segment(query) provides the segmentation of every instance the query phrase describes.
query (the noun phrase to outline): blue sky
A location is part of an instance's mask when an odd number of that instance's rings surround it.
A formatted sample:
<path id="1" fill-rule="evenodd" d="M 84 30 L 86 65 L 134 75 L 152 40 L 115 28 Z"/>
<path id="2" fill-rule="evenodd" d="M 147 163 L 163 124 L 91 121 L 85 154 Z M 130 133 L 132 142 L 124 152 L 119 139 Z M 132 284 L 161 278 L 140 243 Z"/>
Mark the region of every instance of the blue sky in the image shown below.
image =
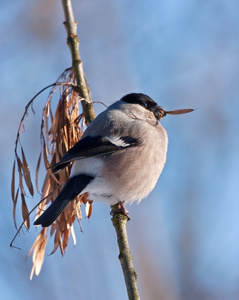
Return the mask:
<path id="1" fill-rule="evenodd" d="M 238 299 L 239 273 L 239 207 L 238 203 L 239 187 L 238 124 L 239 32 L 238 1 L 142 1 L 96 1 L 72 1 L 80 39 L 80 51 L 86 75 L 91 87 L 93 100 L 109 104 L 130 92 L 145 92 L 166 109 L 198 108 L 194 113 L 183 116 L 169 116 L 161 121 L 169 136 L 169 148 L 166 166 L 153 193 L 139 205 L 128 207 L 132 219 L 128 224 L 129 237 L 138 277 L 138 283 L 142 299 Z M 16 131 L 26 104 L 40 89 L 56 80 L 63 70 L 69 67 L 71 62 L 69 49 L 66 44 L 66 33 L 62 23 L 64 19 L 61 5 L 55 1 L 21 2 L 9 1 L 4 3 L 0 15 L 0 61 L 2 74 L 0 83 L 1 123 L 1 212 L 0 226 L 3 244 L 1 248 L 0 293 L 2 299 L 16 299 L 127 299 L 123 278 L 117 257 L 118 253 L 115 234 L 110 220 L 109 207 L 99 203 L 94 204 L 92 219 L 82 219 L 84 234 L 80 232 L 79 226 L 75 224 L 77 239 L 76 248 L 71 241 L 63 260 L 59 252 L 51 256 L 46 255 L 42 272 L 30 282 L 31 258 L 25 263 L 25 257 L 37 234 L 37 230 L 32 226 L 29 233 L 21 234 L 15 243 L 25 251 L 10 249 L 9 244 L 15 233 L 12 217 L 12 204 L 10 196 L 10 186 Z M 37 112 L 35 117 L 30 113 L 25 125 L 26 132 L 23 138 L 24 148 L 28 154 L 30 168 L 34 171 L 38 152 L 39 118 L 43 104 L 48 94 L 44 93 L 37 100 L 34 107 Z M 49 241 L 46 253 L 52 252 L 53 241 Z M 40 199 L 36 197 L 27 201 L 33 206 Z M 98 104 L 94 107 L 97 113 L 105 108 Z M 18 206 L 17 219 L 20 225 L 21 212 Z"/>

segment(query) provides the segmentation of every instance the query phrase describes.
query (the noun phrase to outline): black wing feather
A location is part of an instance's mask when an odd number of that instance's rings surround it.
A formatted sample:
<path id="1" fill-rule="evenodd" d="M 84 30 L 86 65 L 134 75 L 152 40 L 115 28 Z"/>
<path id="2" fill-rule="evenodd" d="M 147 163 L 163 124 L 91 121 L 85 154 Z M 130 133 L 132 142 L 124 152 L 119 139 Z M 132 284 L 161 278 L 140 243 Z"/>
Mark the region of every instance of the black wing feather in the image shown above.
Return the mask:
<path id="1" fill-rule="evenodd" d="M 55 173 L 60 171 L 66 167 L 72 161 L 95 156 L 103 155 L 115 152 L 124 149 L 128 147 L 136 146 L 140 143 L 137 139 L 130 137 L 126 136 L 121 138 L 122 141 L 122 145 L 117 145 L 112 142 L 106 137 L 97 136 L 95 137 L 87 136 L 76 143 L 63 157 L 60 162 L 53 166 L 53 172 Z"/>

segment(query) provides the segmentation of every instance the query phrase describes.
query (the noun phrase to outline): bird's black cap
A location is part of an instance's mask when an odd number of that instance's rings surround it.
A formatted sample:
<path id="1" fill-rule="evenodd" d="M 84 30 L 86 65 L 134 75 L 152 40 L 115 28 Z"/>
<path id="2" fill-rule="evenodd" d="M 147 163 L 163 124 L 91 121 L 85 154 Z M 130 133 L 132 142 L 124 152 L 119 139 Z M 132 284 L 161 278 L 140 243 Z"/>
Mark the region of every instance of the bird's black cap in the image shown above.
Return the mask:
<path id="1" fill-rule="evenodd" d="M 156 106 L 158 106 L 156 102 L 153 99 L 146 95 L 142 93 L 132 93 L 124 96 L 121 100 L 127 103 L 136 104 L 138 104 L 144 107 L 149 110 L 153 110 Z"/>

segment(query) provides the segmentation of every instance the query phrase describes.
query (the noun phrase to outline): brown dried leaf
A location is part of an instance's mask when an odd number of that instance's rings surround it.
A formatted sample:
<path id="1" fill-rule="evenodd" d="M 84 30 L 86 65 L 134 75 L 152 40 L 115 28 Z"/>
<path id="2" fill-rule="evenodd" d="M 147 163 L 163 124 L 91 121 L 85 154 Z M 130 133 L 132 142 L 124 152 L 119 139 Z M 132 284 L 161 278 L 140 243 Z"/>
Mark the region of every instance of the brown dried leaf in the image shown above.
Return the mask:
<path id="1" fill-rule="evenodd" d="M 44 128 L 45 126 L 45 131 L 47 140 L 49 140 L 49 134 L 48 123 L 48 119 L 50 106 L 50 102 L 48 100 L 43 111 L 43 114 L 45 118 L 44 117 L 45 121 L 45 125 Z"/>
<path id="2" fill-rule="evenodd" d="M 77 130 L 74 125 L 74 123 L 71 129 L 72 129 L 71 133 L 72 131 L 72 139 L 75 141 L 77 138 Z"/>
<path id="3" fill-rule="evenodd" d="M 46 231 L 47 228 L 43 228 L 37 237 L 35 241 L 29 251 L 27 255 L 27 259 L 29 257 L 34 249 L 39 243 L 40 242 L 41 242 L 43 237 L 46 236 L 47 238 L 47 235 L 45 235 Z"/>
<path id="4" fill-rule="evenodd" d="M 70 227 L 71 226 L 72 226 L 75 220 L 76 216 L 76 209 L 75 211 L 76 205 L 73 206 L 73 205 L 69 207 L 71 210 L 71 214 L 69 214 L 69 216 L 67 220 L 67 221 Z M 76 202 L 74 201 L 73 201 L 72 204 Z"/>
<path id="5" fill-rule="evenodd" d="M 52 236 L 55 231 L 57 227 L 57 224 L 55 223 L 53 223 L 50 228 L 50 236 Z"/>
<path id="6" fill-rule="evenodd" d="M 34 195 L 33 185 L 32 184 L 30 172 L 29 167 L 26 160 L 24 152 L 22 147 L 21 146 L 22 160 L 22 168 L 25 181 L 29 191 L 32 196 Z"/>
<path id="7" fill-rule="evenodd" d="M 69 135 L 67 133 L 67 128 L 65 125 L 63 129 L 64 131 L 63 137 L 64 143 L 65 148 L 64 146 L 65 149 L 65 152 L 69 151 L 68 150 L 68 139 Z"/>
<path id="8" fill-rule="evenodd" d="M 35 264 L 34 262 L 35 268 L 35 274 L 37 277 L 40 273 L 44 260 L 45 248 L 47 241 L 46 237 L 42 242 L 40 246 L 37 254 L 36 255 Z"/>
<path id="9" fill-rule="evenodd" d="M 19 190 L 19 189 L 18 187 L 16 195 L 13 202 L 14 202 L 13 207 L 13 218 L 15 227 L 17 230 L 16 215 L 16 208 L 18 196 Z"/>
<path id="10" fill-rule="evenodd" d="M 22 217 L 23 215 L 24 224 L 27 230 L 29 229 L 30 225 L 29 214 L 27 206 L 25 201 L 25 197 L 24 194 L 21 193 L 22 205 Z"/>
<path id="11" fill-rule="evenodd" d="M 78 201 L 75 208 L 76 212 L 77 219 L 80 220 L 82 219 L 81 207 L 81 203 L 82 202 Z"/>
<path id="12" fill-rule="evenodd" d="M 11 192 L 12 200 L 14 203 L 15 197 L 15 161 L 16 163 L 15 159 L 14 162 L 12 171 L 12 175 L 11 188 Z"/>
<path id="13" fill-rule="evenodd" d="M 67 224 L 67 226 L 71 226 L 73 223 L 75 219 L 76 214 L 75 209 L 75 204 L 76 206 L 75 200 L 74 200 L 69 203 L 69 204 L 65 209 L 63 214 Z"/>
<path id="14" fill-rule="evenodd" d="M 64 231 L 63 238 L 62 246 L 63 254 L 64 254 L 67 247 L 70 235 L 70 228 L 66 228 Z"/>
<path id="15" fill-rule="evenodd" d="M 59 157 L 62 158 L 65 153 L 65 151 L 63 147 L 64 146 L 63 144 L 63 140 L 62 136 L 59 135 L 57 140 L 56 143 L 56 153 L 58 153 Z"/>
<path id="16" fill-rule="evenodd" d="M 55 135 L 57 131 L 57 127 L 59 126 L 59 122 L 61 115 L 61 111 L 62 101 L 59 101 L 55 114 L 52 121 L 52 125 L 49 131 L 49 134 L 52 134 L 53 136 Z"/>
<path id="17" fill-rule="evenodd" d="M 48 170 L 45 177 L 42 188 L 42 198 L 46 197 L 49 193 L 50 185 L 50 174 L 49 170 Z"/>
<path id="18" fill-rule="evenodd" d="M 74 247 L 76 244 L 76 238 L 74 229 L 73 224 L 70 228 L 73 241 Z"/>
<path id="19" fill-rule="evenodd" d="M 22 194 L 26 195 L 23 185 L 22 178 L 22 163 L 19 157 L 17 156 L 18 171 L 19 175 L 19 186 Z"/>
<path id="20" fill-rule="evenodd" d="M 51 108 L 50 107 L 50 112 L 51 124 L 53 121 L 53 116 Z"/>
<path id="21" fill-rule="evenodd" d="M 37 164 L 35 176 L 35 182 L 37 191 L 40 195 L 39 189 L 38 182 L 38 177 L 39 171 L 41 160 L 41 154 L 43 153 L 40 153 Z"/>
<path id="22" fill-rule="evenodd" d="M 54 241 L 54 248 L 52 252 L 51 251 L 51 255 L 55 253 L 58 247 L 59 246 L 61 250 L 62 255 L 63 255 L 62 248 L 62 244 L 61 240 L 62 234 L 59 230 L 60 229 L 56 229 L 56 231 Z"/>
<path id="23" fill-rule="evenodd" d="M 80 201 L 85 204 L 89 201 L 88 198 L 88 193 L 84 193 L 84 194 L 80 196 Z"/>
<path id="24" fill-rule="evenodd" d="M 64 211 L 58 218 L 57 220 L 58 226 L 60 232 L 63 233 L 65 229 L 67 226 L 66 220 L 64 216 Z"/>
<path id="25" fill-rule="evenodd" d="M 48 169 L 50 164 L 49 165 L 48 157 L 48 153 L 47 146 L 45 142 L 45 138 L 43 136 L 43 150 L 44 162 L 46 169 Z"/>
<path id="26" fill-rule="evenodd" d="M 89 219 L 92 213 L 92 202 L 87 201 L 85 205 L 85 206 L 86 215 Z"/>
<path id="27" fill-rule="evenodd" d="M 44 259 L 45 249 L 47 241 L 46 228 L 43 228 L 28 253 L 27 258 L 29 257 L 33 250 L 33 254 L 32 258 L 33 264 L 30 276 L 30 280 L 32 280 L 34 272 L 35 270 L 35 275 L 39 275 L 39 274 L 41 270 Z"/>
<path id="28" fill-rule="evenodd" d="M 51 253 L 49 254 L 51 255 L 55 253 L 59 245 L 59 243 L 54 243 L 54 247 Z"/>

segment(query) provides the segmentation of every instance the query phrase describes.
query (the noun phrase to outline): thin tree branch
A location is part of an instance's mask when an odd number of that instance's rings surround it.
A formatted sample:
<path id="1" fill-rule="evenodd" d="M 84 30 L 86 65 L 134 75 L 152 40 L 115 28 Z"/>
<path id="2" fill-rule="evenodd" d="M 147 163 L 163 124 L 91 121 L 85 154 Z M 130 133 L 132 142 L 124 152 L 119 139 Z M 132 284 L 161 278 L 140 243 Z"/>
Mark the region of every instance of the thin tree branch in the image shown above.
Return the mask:
<path id="1" fill-rule="evenodd" d="M 95 113 L 93 107 L 90 97 L 89 91 L 83 70 L 83 65 L 79 53 L 79 39 L 77 35 L 77 24 L 74 19 L 72 7 L 71 0 L 62 0 L 62 3 L 66 22 L 65 20 L 64 24 L 67 32 L 67 43 L 71 51 L 72 59 L 72 67 L 74 71 L 76 78 L 77 82 L 77 86 L 79 90 L 79 96 L 83 99 L 82 103 L 83 113 L 87 126 L 92 122 L 95 117 Z M 114 213 L 112 218 L 112 222 L 114 226 L 116 231 L 118 244 L 120 253 L 119 257 L 124 275 L 129 300 L 140 300 L 136 284 L 136 274 L 133 265 L 133 261 L 129 246 L 127 234 L 126 225 L 128 218 L 122 214 L 118 213 Z M 113 211 L 116 206 L 112 206 Z"/>
<path id="2" fill-rule="evenodd" d="M 111 206 L 113 214 L 112 221 L 113 225 L 115 228 L 117 236 L 117 240 L 119 249 L 119 258 L 123 272 L 129 300 L 138 300 L 140 299 L 136 283 L 137 275 L 134 268 L 133 263 L 133 259 L 130 250 L 127 233 L 127 229 L 126 224 L 127 226 L 128 217 L 118 212 L 114 213 L 115 210 L 116 212 L 119 208 L 118 204 Z"/>
<path id="3" fill-rule="evenodd" d="M 79 96 L 85 100 L 81 101 L 83 110 L 83 114 L 85 118 L 87 126 L 91 123 L 96 116 L 94 110 L 93 105 L 90 98 L 89 90 L 87 86 L 83 69 L 83 65 L 80 57 L 79 50 L 79 39 L 77 35 L 77 23 L 74 19 L 72 7 L 71 0 L 62 0 L 62 4 L 65 17 L 65 21 L 64 23 L 67 33 L 67 43 L 70 49 L 72 58 L 72 67 L 76 77 L 77 84 L 79 91 Z"/>

